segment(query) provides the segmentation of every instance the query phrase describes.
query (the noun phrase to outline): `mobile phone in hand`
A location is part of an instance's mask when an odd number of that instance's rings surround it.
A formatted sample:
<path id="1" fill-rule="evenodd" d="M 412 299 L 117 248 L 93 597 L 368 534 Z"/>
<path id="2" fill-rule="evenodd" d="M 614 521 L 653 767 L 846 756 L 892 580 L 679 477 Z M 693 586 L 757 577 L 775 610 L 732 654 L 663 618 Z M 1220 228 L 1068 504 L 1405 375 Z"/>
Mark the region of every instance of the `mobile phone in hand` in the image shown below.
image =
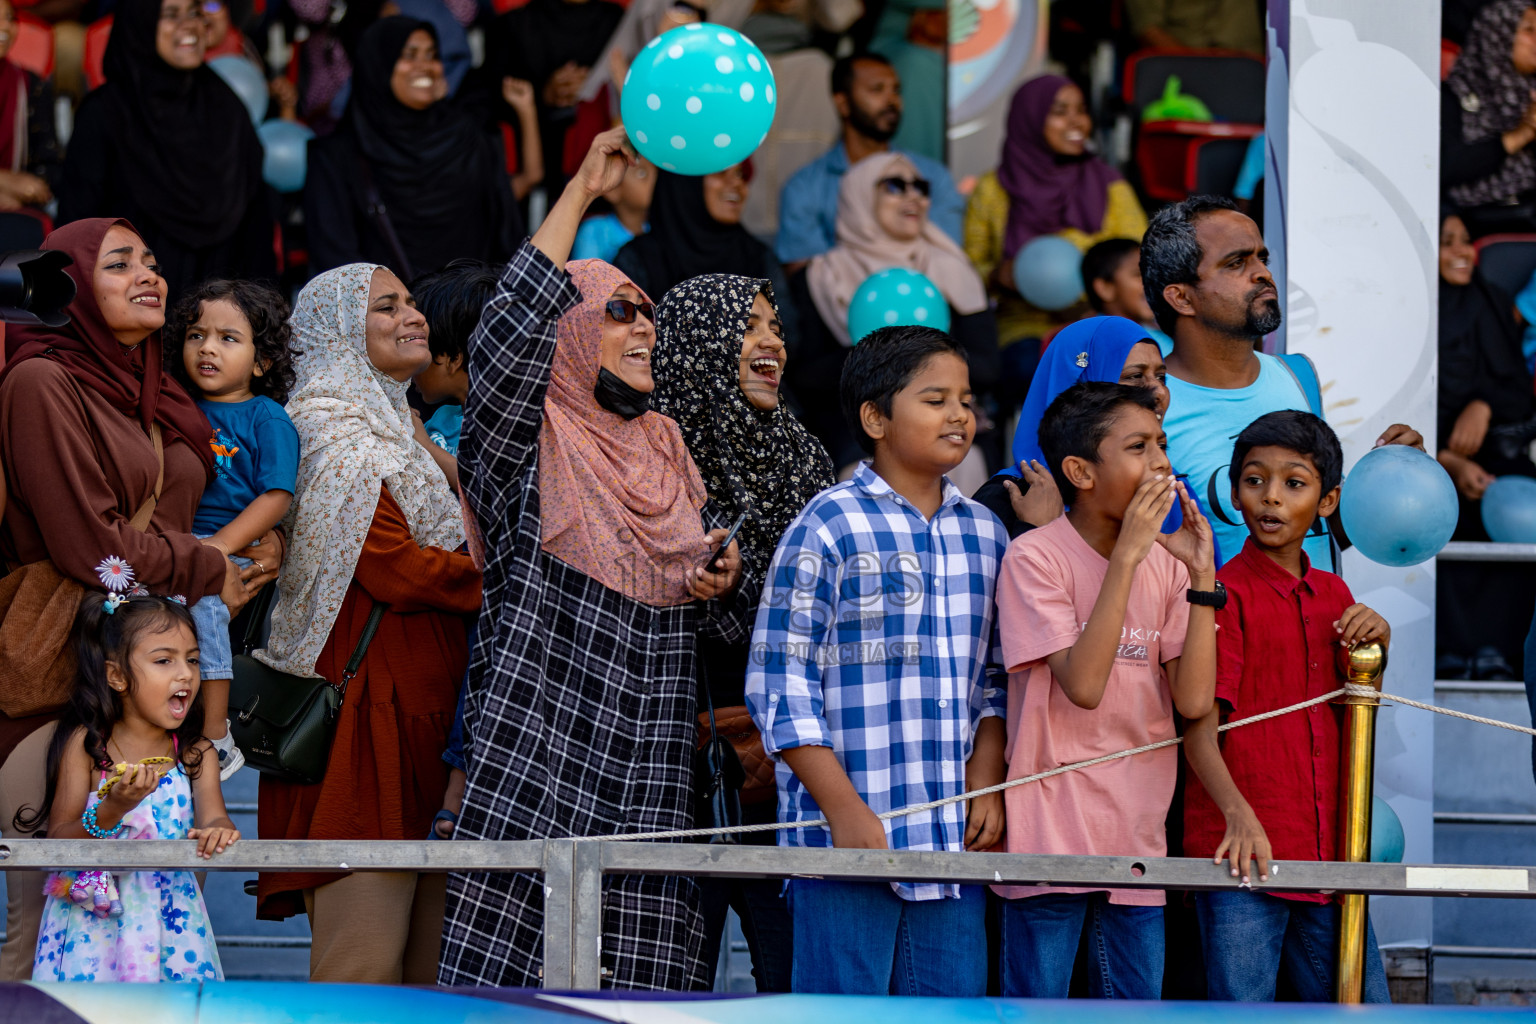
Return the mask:
<path id="1" fill-rule="evenodd" d="M 736 538 L 747 518 L 747 512 L 742 512 L 735 521 L 726 536 L 710 557 L 706 565 L 707 570 L 712 573 L 719 573 L 724 571 L 721 559 L 728 548 Z"/>

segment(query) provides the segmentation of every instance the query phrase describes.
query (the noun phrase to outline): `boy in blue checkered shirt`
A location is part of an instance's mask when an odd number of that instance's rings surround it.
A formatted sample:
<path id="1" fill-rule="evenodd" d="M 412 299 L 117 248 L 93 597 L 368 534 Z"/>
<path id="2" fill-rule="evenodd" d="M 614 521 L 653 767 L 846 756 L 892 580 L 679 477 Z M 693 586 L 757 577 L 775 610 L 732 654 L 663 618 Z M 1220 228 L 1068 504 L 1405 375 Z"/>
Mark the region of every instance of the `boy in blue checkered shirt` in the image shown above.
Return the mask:
<path id="1" fill-rule="evenodd" d="M 1008 536 L 992 512 L 961 494 L 945 477 L 968 452 L 976 428 L 964 351 L 947 334 L 925 327 L 890 327 L 869 334 L 848 356 L 841 382 L 841 405 L 870 461 L 860 464 L 852 479 L 818 494 L 789 528 L 776 551 L 756 620 L 746 698 L 768 753 L 776 758 L 780 822 L 826 820 L 831 824 L 780 831 L 780 845 L 952 851 L 988 848 L 1003 835 L 1000 794 L 883 821 L 876 815 L 1001 782 L 976 769 L 1002 763 L 1003 673 L 989 673 L 995 581 Z M 983 890 L 974 886 L 868 883 L 796 878 L 788 886 L 794 928 L 792 986 L 795 992 L 983 996 L 987 976 Z"/>

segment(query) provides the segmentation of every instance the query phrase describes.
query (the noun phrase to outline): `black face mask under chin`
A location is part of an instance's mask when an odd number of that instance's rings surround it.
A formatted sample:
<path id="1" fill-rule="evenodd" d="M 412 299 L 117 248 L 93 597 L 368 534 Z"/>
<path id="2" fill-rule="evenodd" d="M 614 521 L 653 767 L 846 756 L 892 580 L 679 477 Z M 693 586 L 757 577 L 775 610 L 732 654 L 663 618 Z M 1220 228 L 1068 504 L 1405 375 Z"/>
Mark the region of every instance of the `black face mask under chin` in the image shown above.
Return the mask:
<path id="1" fill-rule="evenodd" d="M 601 368 L 594 391 L 594 396 L 601 407 L 627 420 L 632 420 L 649 411 L 650 394 L 636 390 L 605 368 Z"/>

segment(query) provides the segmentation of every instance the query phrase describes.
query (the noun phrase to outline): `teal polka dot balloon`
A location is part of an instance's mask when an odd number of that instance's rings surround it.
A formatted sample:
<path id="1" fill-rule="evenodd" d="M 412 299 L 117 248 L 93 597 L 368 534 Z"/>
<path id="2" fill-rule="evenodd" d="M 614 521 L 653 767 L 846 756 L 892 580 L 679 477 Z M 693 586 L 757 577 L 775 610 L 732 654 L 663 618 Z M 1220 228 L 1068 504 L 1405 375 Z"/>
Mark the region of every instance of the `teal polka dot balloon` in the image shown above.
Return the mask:
<path id="1" fill-rule="evenodd" d="M 850 337 L 855 345 L 870 333 L 882 327 L 897 325 L 922 325 L 948 332 L 950 325 L 950 313 L 947 301 L 937 287 L 923 274 L 903 268 L 893 268 L 873 273 L 859 286 L 850 303 L 848 328 Z"/>
<path id="2" fill-rule="evenodd" d="M 678 27 L 651 41 L 634 59 L 622 90 L 621 118 L 636 149 L 661 168 L 681 174 L 706 175 L 739 164 L 758 148 L 773 122 L 777 96 L 773 74 L 761 50 L 741 33 L 715 24 L 697 23 Z"/>

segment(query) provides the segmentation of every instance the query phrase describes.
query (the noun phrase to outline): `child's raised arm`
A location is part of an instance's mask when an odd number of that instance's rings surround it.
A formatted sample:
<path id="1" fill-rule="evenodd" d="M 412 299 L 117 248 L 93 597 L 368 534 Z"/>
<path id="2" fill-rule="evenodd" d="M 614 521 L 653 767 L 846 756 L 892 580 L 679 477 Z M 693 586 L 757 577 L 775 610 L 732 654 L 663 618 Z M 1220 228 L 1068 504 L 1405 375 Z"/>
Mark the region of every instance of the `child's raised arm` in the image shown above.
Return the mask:
<path id="1" fill-rule="evenodd" d="M 198 856 L 206 858 L 223 851 L 240 838 L 240 833 L 228 816 L 221 790 L 216 751 L 210 742 L 204 739 L 199 741 L 197 748 L 202 756 L 201 767 L 192 783 L 195 827 L 188 832 L 187 838 L 198 842 Z"/>
<path id="2" fill-rule="evenodd" d="M 1140 485 L 1126 509 L 1101 589 L 1087 623 L 1072 646 L 1049 655 L 1046 659 L 1058 684 L 1075 705 L 1092 711 L 1101 701 L 1118 651 L 1135 571 L 1151 550 L 1173 501 L 1175 480 L 1170 476 L 1159 476 Z"/>
<path id="3" fill-rule="evenodd" d="M 1215 696 L 1217 645 L 1214 607 L 1192 604 L 1189 608 L 1184 643 L 1180 655 L 1165 663 L 1170 692 L 1179 714 L 1189 720 L 1203 719 L 1212 709 Z M 1180 529 L 1171 535 L 1159 533 L 1158 542 L 1185 565 L 1189 574 L 1189 589 L 1209 593 L 1215 589 L 1214 546 L 1212 529 L 1181 483 L 1178 490 L 1184 520 Z"/>
<path id="4" fill-rule="evenodd" d="M 286 490 L 274 489 L 257 496 L 241 513 L 205 541 L 223 552 L 226 556 L 240 551 L 264 536 L 279 524 L 288 511 L 293 499 L 292 493 Z"/>

